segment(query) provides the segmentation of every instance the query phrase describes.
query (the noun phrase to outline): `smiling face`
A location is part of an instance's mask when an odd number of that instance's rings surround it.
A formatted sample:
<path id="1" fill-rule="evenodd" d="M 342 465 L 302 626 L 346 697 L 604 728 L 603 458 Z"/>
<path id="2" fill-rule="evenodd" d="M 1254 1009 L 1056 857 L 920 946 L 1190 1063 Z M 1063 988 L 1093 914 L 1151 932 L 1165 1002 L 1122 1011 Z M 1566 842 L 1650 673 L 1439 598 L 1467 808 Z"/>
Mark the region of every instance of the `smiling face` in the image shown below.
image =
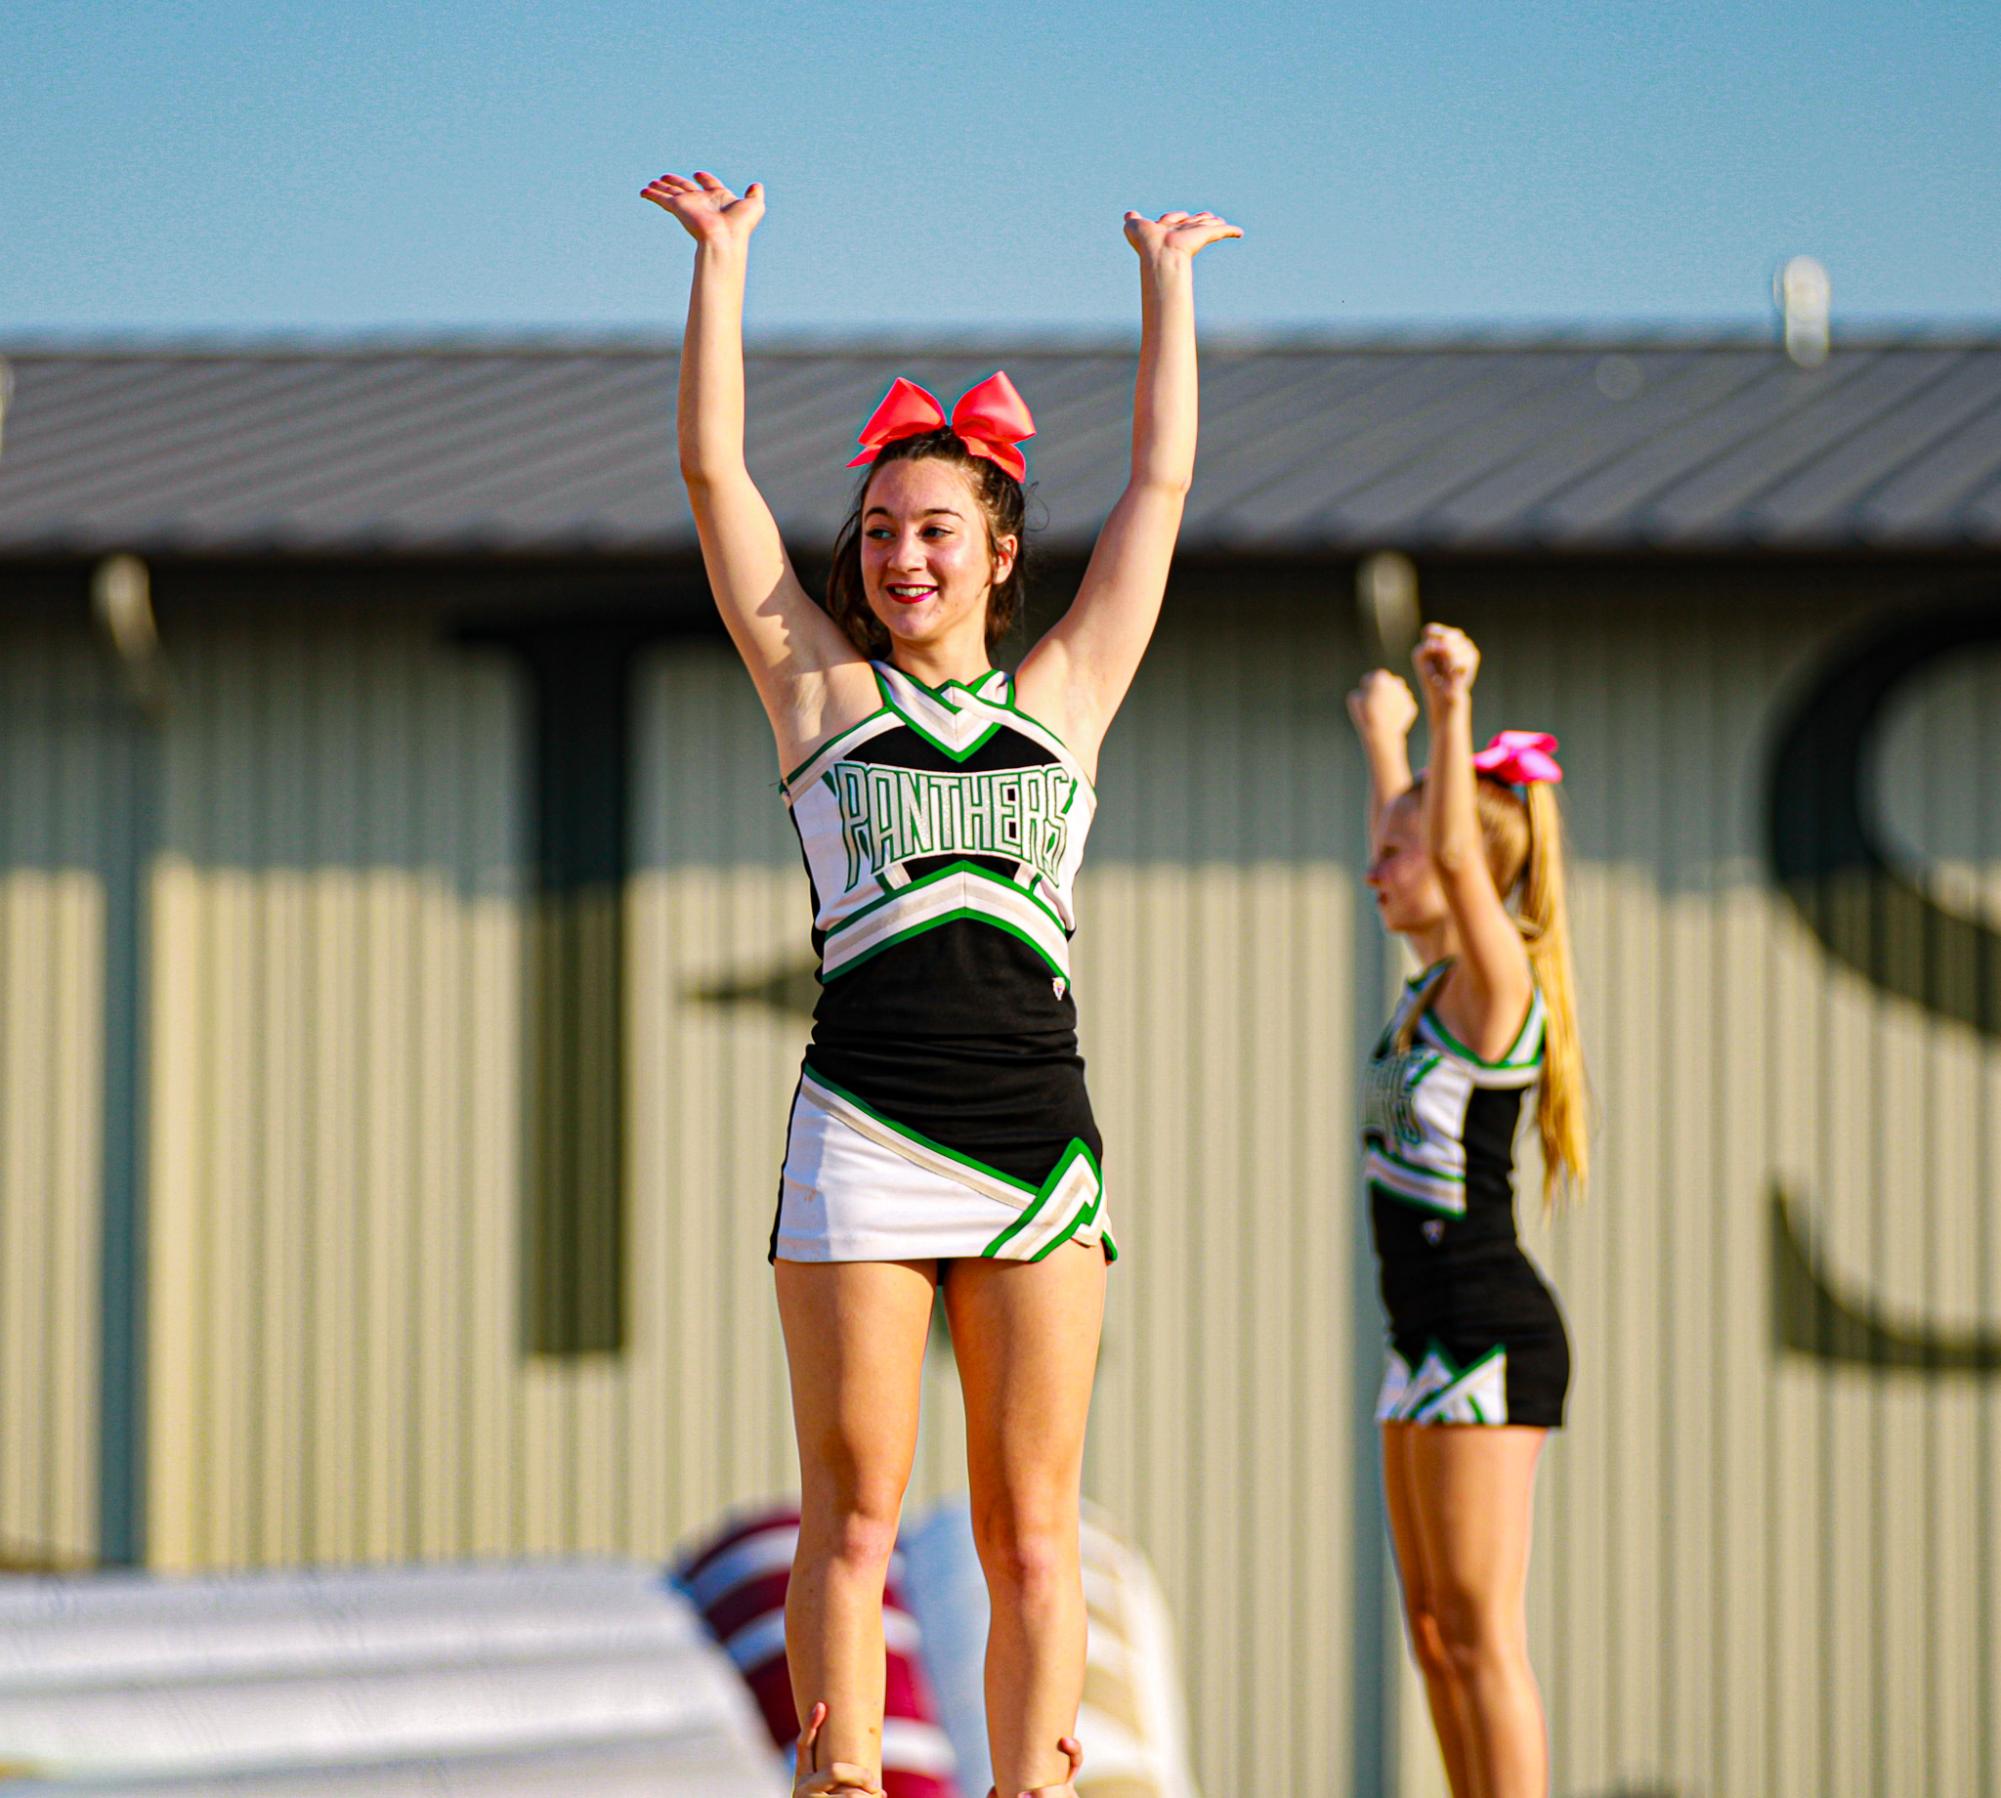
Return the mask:
<path id="1" fill-rule="evenodd" d="M 887 461 L 870 482 L 861 518 L 860 560 L 866 604 L 897 642 L 931 642 L 965 628 L 970 619 L 984 632 L 988 598 L 994 584 L 1006 581 L 1019 548 L 1012 535 L 992 540 L 982 506 L 965 474 L 957 466 L 936 456 Z"/>
<path id="2" fill-rule="evenodd" d="M 1436 925 L 1448 915 L 1446 901 L 1429 854 L 1423 843 L 1420 789 L 1414 787 L 1384 808 L 1379 820 L 1373 854 L 1364 878 L 1374 894 L 1384 927 L 1395 934 L 1421 931 Z"/>

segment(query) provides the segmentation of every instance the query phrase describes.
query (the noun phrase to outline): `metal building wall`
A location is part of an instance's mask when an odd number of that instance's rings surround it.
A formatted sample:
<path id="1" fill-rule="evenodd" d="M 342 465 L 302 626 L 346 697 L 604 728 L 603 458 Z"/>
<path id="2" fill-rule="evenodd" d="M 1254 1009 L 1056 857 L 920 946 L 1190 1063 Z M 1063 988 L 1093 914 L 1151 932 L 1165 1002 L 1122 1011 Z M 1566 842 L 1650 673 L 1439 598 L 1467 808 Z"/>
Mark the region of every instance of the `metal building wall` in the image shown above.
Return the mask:
<path id="1" fill-rule="evenodd" d="M 106 861 L 104 797 L 120 789 L 119 744 L 107 724 L 111 697 L 85 631 L 50 628 L 37 613 L 34 629 L 12 620 L 0 632 L 0 1563 L 33 1567 L 87 1564 L 98 1555 L 100 1277 Z"/>
<path id="2" fill-rule="evenodd" d="M 1355 1221 L 1347 1202 L 1345 1122 L 1352 1065 L 1354 892 L 1331 858 L 1334 838 L 1360 801 L 1354 768 L 1336 753 L 1342 717 L 1331 639 L 1244 632 L 1227 616 L 1195 616 L 1162 639 L 1101 772 L 1101 802 L 1082 897 L 1076 985 L 1121 1259 L 1115 1270 L 1086 1469 L 1087 1490 L 1138 1537 L 1159 1570 L 1180 1630 L 1206 1789 L 1302 1792 L 1376 1743 L 1354 1712 L 1356 1590 L 1352 1537 L 1375 1526 L 1357 1502 L 1350 1329 Z M 680 1380 L 643 1436 L 682 1517 L 793 1479 L 781 1357 L 764 1258 L 779 1150 L 811 1004 L 805 885 L 760 712 L 728 649 L 679 651 L 658 666 L 639 813 L 646 846 L 634 901 L 643 957 L 634 972 L 641 1194 L 666 1194 L 654 1305 Z M 949 1354 L 934 1341 L 915 1493 L 964 1489 L 964 1429 Z"/>
<path id="3" fill-rule="evenodd" d="M 181 690 L 167 745 L 165 821 L 154 875 L 151 1546 L 155 1565 L 179 1569 L 451 1554 L 510 1546 L 521 1530 L 508 1494 L 527 1474 L 515 1441 L 521 1399 L 503 1330 L 512 1263 L 515 948 L 519 934 L 509 707 L 500 680 L 480 662 L 427 658 L 408 629 L 355 616 L 324 632 L 287 621 L 282 594 L 270 595 L 267 621 L 192 623 L 169 634 Z"/>
<path id="4" fill-rule="evenodd" d="M 750 690 L 718 645 L 658 647 L 640 671 L 627 931 L 628 1329 L 622 1353 L 552 1358 L 524 1348 L 528 730 L 518 669 L 408 610 L 285 608 L 278 593 L 252 612 L 170 618 L 182 702 L 165 740 L 167 813 L 152 889 L 152 1546 L 161 1566 L 230 1565 L 600 1547 L 659 1554 L 726 1504 L 789 1487 L 792 1455 L 763 1242 L 803 1021 L 804 887 Z M 1833 956 L 1850 888 L 1783 897 L 1768 864 L 1772 746 L 1844 634 L 1883 614 L 1881 583 L 1547 574 L 1533 585 L 1437 571 L 1426 600 L 1487 644 L 1481 724 L 1550 724 L 1565 739 L 1584 1023 L 1602 1121 L 1593 1201 L 1534 1239 L 1566 1300 L 1578 1354 L 1570 1427 L 1547 1455 L 1531 1610 L 1564 1793 L 1991 1790 L 1997 1762 L 1995 1447 L 1994 1013 L 1939 1014 L 2001 965 L 1884 909 L 1877 976 Z M 1203 1779 L 1212 1791 L 1372 1787 L 1382 1566 L 1365 1402 L 1376 1368 L 1349 1148 L 1355 1048 L 1375 1030 L 1390 964 L 1357 897 L 1359 774 L 1340 703 L 1355 666 L 1343 592 L 1238 591 L 1189 579 L 1108 749 L 1078 952 L 1085 1032 L 1126 1258 L 1116 1271 L 1087 1478 L 1156 1559 L 1183 1634 Z M 67 1477 L 12 1466 L 5 1503 L 42 1534 L 89 1487 L 88 1246 L 54 1246 L 87 1212 L 48 1199 L 90 1185 L 93 1101 L 89 954 L 88 882 L 63 886 L 95 790 L 6 706 L 7 1079 L 7 1415 L 70 1447 Z M 1881 724 L 1870 803 L 1924 890 L 1963 913 L 2001 903 L 1995 651 L 1973 644 L 1913 677 Z M 957 1483 L 960 1443 L 947 1366 L 933 1368 L 920 1492 Z M 1398 1790 L 1435 1790 L 1420 1706 L 1406 1679 L 1394 1707 Z M 1778 1191 L 1819 1292 L 1785 1287 Z M 74 1405 L 39 1386 L 43 1343 L 65 1343 Z"/>
<path id="5" fill-rule="evenodd" d="M 509 664 L 405 613 L 368 609 L 315 617 L 272 607 L 176 625 L 182 691 L 168 751 L 164 844 L 155 878 L 152 1547 L 171 1568 L 609 1547 L 660 1555 L 724 1508 L 793 1485 L 789 1416 L 764 1250 L 784 1118 L 806 1029 L 805 888 L 756 701 L 722 645 L 659 649 L 641 667 L 628 936 L 629 1339 L 619 1355 L 531 1356 L 521 1342 L 525 906 L 522 689 Z M 1349 1329 L 1354 1221 L 1339 1192 L 1352 1053 L 1352 894 L 1327 849 L 1358 795 L 1343 759 L 1331 651 L 1211 626 L 1167 638 L 1107 768 L 1080 967 L 1090 1057 L 1130 1253 L 1116 1272 L 1089 1486 L 1153 1553 L 1180 1619 L 1212 1783 L 1292 1790 L 1352 1751 L 1349 1531 L 1374 1527 L 1356 1501 Z M 948 1358 L 935 1357 L 916 1497 L 963 1485 L 963 1437 Z"/>
<path id="6" fill-rule="evenodd" d="M 1952 583 L 1888 585 L 1856 571 L 1799 586 L 1726 575 L 1563 581 L 1476 596 L 1435 580 L 1431 606 L 1483 635 L 1482 725 L 1548 725 L 1562 735 L 1575 852 L 1573 900 L 1583 1018 L 1599 1121 L 1594 1195 L 1585 1208 L 1527 1233 L 1564 1297 L 1577 1354 L 1570 1421 L 1544 1461 L 1531 1630 L 1552 1716 L 1559 1793 L 1972 1794 L 1994 1790 L 2001 1748 L 1993 1514 L 2001 1280 L 1993 1126 L 1999 1083 L 1992 933 L 2001 863 L 2001 637 L 1992 594 L 1961 616 Z M 1779 742 L 1850 645 L 1878 636 L 1876 651 L 1933 627 L 1969 640 L 1917 668 L 1862 729 L 1863 813 L 1878 821 L 1907 877 L 1991 939 L 1891 902 L 1886 878 L 1846 865 L 1789 901 L 1772 873 L 1773 810 L 1801 804 L 1773 785 Z M 1404 1792 L 1442 1793 L 1416 1687 L 1403 1678 Z M 1845 907 L 1871 970 L 1838 961 L 1816 936 Z"/>

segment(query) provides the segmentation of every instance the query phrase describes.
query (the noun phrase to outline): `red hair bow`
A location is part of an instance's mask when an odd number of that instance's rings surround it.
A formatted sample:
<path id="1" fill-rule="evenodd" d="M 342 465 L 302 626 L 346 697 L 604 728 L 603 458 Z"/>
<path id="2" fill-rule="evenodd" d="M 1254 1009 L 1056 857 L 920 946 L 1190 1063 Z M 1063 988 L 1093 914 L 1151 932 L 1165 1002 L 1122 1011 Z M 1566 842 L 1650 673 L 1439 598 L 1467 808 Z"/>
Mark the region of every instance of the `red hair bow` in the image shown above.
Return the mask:
<path id="1" fill-rule="evenodd" d="M 1472 757 L 1473 766 L 1478 773 L 1518 786 L 1543 782 L 1560 783 L 1565 776 L 1553 755 L 1559 740 L 1551 734 L 1505 729 L 1497 734 L 1487 746 Z"/>
<path id="2" fill-rule="evenodd" d="M 949 420 L 937 398 L 921 386 L 898 376 L 858 436 L 863 449 L 847 466 L 856 467 L 872 463 L 888 443 L 949 427 L 971 453 L 994 461 L 1018 481 L 1026 475 L 1026 459 L 1016 445 L 1036 435 L 1028 408 L 1004 372 L 997 372 L 968 390 L 953 407 Z"/>

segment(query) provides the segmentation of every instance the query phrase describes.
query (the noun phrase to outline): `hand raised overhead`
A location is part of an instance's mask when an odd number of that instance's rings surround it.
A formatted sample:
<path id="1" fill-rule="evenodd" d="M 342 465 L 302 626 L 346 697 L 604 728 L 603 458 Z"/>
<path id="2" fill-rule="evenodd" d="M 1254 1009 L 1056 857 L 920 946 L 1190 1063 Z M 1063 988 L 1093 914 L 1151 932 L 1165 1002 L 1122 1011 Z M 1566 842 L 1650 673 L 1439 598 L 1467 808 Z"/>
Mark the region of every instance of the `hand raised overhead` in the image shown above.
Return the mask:
<path id="1" fill-rule="evenodd" d="M 1463 631 L 1445 624 L 1428 624 L 1412 656 L 1427 703 L 1432 706 L 1459 702 L 1470 694 L 1480 665 L 1480 652 L 1470 637 Z"/>
<path id="2" fill-rule="evenodd" d="M 1207 211 L 1192 213 L 1178 210 L 1164 213 L 1154 220 L 1136 211 L 1128 211 L 1123 219 L 1126 238 L 1141 255 L 1178 254 L 1191 257 L 1209 244 L 1227 238 L 1242 238 L 1243 231 L 1218 215 Z"/>
<path id="3" fill-rule="evenodd" d="M 698 170 L 693 179 L 670 173 L 658 178 L 642 190 L 642 196 L 673 215 L 698 242 L 746 242 L 764 215 L 765 205 L 763 185 L 753 181 L 740 197 L 712 173 Z"/>
<path id="4" fill-rule="evenodd" d="M 1365 737 L 1382 736 L 1399 738 L 1406 737 L 1418 718 L 1417 703 L 1407 683 L 1389 670 L 1379 668 L 1365 675 L 1347 697 L 1348 713 L 1357 731 Z"/>

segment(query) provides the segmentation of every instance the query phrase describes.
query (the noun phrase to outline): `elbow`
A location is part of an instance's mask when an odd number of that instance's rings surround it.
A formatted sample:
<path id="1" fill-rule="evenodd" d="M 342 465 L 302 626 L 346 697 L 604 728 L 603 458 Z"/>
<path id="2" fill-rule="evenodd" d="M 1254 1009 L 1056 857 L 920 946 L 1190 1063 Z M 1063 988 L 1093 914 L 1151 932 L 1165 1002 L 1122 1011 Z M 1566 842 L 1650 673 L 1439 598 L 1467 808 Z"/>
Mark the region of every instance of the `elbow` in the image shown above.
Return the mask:
<path id="1" fill-rule="evenodd" d="M 1428 844 L 1428 851 L 1435 869 L 1441 877 L 1450 882 L 1464 875 L 1473 864 L 1474 858 L 1479 852 L 1479 846 L 1461 837 L 1453 836 L 1439 839 Z"/>
<path id="2" fill-rule="evenodd" d="M 690 455 L 681 457 L 679 465 L 682 480 L 692 497 L 704 497 L 724 486 L 732 477 L 744 474 L 742 463 L 725 461 L 712 457 Z"/>
<path id="3" fill-rule="evenodd" d="M 709 494 L 751 477 L 742 457 L 724 450 L 705 450 L 692 448 L 680 451 L 680 476 L 691 494 Z"/>
<path id="4" fill-rule="evenodd" d="M 1158 470 L 1136 467 L 1129 485 L 1133 491 L 1166 499 L 1178 505 L 1184 504 L 1192 488 L 1193 469 Z"/>

